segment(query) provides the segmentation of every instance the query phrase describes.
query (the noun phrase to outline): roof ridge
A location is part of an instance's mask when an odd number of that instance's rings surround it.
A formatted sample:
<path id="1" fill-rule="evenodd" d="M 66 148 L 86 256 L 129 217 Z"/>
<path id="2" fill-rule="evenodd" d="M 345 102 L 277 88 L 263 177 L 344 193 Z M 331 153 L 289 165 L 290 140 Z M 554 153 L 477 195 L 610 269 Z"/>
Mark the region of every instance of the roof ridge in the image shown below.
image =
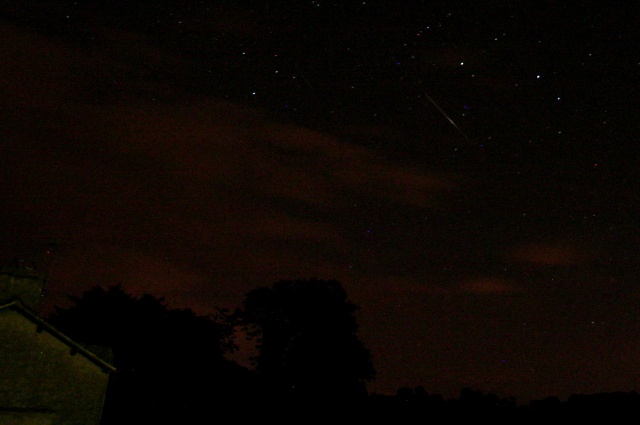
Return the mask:
<path id="1" fill-rule="evenodd" d="M 17 311 L 40 327 L 46 330 L 52 335 L 62 342 L 69 346 L 76 352 L 81 354 L 108 373 L 112 373 L 117 371 L 117 369 L 106 361 L 101 358 L 57 329 L 41 318 L 34 312 L 20 301 L 18 300 L 13 300 L 0 306 L 0 310 L 13 309 Z"/>

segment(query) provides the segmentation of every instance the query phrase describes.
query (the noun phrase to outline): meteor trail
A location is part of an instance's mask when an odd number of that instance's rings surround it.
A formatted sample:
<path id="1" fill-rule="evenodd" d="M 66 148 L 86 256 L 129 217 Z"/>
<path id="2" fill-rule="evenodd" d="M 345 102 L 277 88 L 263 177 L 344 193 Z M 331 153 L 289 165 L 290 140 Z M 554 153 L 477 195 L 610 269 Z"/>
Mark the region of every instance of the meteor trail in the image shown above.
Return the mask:
<path id="1" fill-rule="evenodd" d="M 456 124 L 445 112 L 425 91 L 424 94 L 427 98 L 454 127 L 465 139 L 470 140 L 469 138 Z"/>
<path id="2" fill-rule="evenodd" d="M 422 92 L 429 101 L 451 124 L 467 141 L 472 141 L 457 125 L 447 114 L 431 97 L 427 92 L 422 80 L 414 75 L 409 75 L 409 79 L 410 78 L 421 88 Z M 393 58 L 396 63 L 398 62 Z"/>

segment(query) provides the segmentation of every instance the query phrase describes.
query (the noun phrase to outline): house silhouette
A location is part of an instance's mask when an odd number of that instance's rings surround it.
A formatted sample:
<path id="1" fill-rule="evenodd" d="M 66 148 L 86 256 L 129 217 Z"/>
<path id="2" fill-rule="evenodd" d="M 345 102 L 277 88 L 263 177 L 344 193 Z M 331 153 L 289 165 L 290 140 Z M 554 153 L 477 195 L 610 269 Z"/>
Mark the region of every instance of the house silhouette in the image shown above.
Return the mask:
<path id="1" fill-rule="evenodd" d="M 75 342 L 42 319 L 36 313 L 46 281 L 45 276 L 34 269 L 17 264 L 0 269 L 0 425 L 99 425 L 109 378 L 115 368 L 83 346 Z"/>

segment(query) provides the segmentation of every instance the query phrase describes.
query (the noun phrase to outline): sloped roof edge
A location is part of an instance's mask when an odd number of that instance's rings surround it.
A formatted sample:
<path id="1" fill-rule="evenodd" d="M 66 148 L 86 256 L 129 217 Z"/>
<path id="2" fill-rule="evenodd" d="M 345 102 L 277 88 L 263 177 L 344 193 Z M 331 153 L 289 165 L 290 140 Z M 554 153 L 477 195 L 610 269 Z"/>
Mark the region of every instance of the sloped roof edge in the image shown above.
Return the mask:
<path id="1" fill-rule="evenodd" d="M 90 361 L 98 366 L 104 371 L 108 373 L 112 373 L 116 371 L 115 367 L 100 358 L 56 329 L 34 313 L 27 307 L 23 305 L 20 301 L 15 300 L 5 304 L 0 305 L 0 311 L 12 309 L 16 311 L 46 331 L 78 353 L 81 354 Z"/>

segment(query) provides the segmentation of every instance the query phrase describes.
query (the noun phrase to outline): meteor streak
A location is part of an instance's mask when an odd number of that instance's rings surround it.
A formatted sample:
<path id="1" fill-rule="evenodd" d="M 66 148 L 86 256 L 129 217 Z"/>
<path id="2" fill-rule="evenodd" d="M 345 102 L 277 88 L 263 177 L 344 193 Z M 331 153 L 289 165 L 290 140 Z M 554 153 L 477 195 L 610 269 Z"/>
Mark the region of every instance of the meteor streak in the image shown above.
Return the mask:
<path id="1" fill-rule="evenodd" d="M 470 140 L 469 138 L 456 124 L 446 113 L 428 94 L 429 93 L 423 92 L 426 97 L 438 110 L 453 126 L 465 139 Z"/>

